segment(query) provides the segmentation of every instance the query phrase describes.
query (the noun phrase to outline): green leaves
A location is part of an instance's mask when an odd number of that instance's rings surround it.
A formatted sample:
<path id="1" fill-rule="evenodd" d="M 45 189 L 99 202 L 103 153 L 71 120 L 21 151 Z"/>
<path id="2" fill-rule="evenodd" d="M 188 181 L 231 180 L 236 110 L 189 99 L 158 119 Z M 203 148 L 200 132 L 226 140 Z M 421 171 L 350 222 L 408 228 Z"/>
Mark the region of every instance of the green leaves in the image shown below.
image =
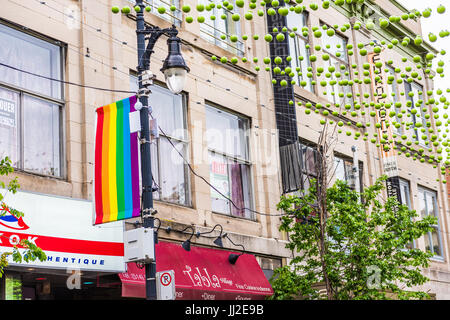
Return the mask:
<path id="1" fill-rule="evenodd" d="M 346 182 L 338 180 L 334 185 L 326 190 L 326 205 L 327 219 L 321 222 L 316 212 L 320 212 L 320 197 L 317 193 L 317 182 L 312 180 L 311 187 L 302 197 L 292 196 L 282 196 L 277 208 L 285 212 L 280 229 L 288 233 L 289 239 L 287 247 L 295 253 L 295 257 L 289 265 L 277 270 L 271 281 L 275 292 L 271 299 L 291 299 L 295 297 L 301 297 L 305 299 L 322 299 L 327 297 L 319 294 L 318 287 L 325 282 L 325 274 L 330 284 L 333 299 L 389 299 L 393 298 L 404 299 L 423 299 L 428 297 L 426 293 L 410 291 L 411 287 L 425 283 L 428 279 L 421 273 L 422 268 L 428 266 L 431 254 L 417 249 L 407 249 L 414 239 L 418 239 L 431 230 L 436 221 L 434 217 L 427 217 L 419 220 L 417 213 L 398 203 L 395 197 L 381 200 L 386 177 L 382 177 L 372 186 L 365 188 L 361 194 L 350 189 Z M 325 223 L 325 234 L 321 236 L 320 223 Z M 326 249 L 322 252 L 319 248 L 321 241 Z"/>
<path id="2" fill-rule="evenodd" d="M 12 252 L 5 252 L 0 255 L 0 278 L 3 276 L 4 268 L 8 266 L 8 257 L 11 256 L 13 261 L 17 263 L 27 262 L 26 263 L 37 260 L 44 261 L 46 260 L 46 255 L 42 250 L 33 243 L 27 240 L 23 239 L 19 244 L 13 247 Z M 0 216 L 7 214 L 11 214 L 18 218 L 24 216 L 24 213 L 9 206 L 3 201 L 4 195 L 0 193 Z M 8 157 L 6 157 L 0 160 L 0 176 L 7 176 L 14 172 L 11 161 Z M 0 183 L 1 188 L 6 188 L 8 192 L 15 194 L 20 187 L 17 178 L 11 179 L 7 185 L 2 180 Z"/>

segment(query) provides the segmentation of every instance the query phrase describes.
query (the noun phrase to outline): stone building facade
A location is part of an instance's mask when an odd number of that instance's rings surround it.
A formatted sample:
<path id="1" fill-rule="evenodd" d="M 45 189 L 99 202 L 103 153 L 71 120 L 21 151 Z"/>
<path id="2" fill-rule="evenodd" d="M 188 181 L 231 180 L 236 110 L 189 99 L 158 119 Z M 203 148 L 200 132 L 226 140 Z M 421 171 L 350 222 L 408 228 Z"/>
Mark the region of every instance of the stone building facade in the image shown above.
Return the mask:
<path id="1" fill-rule="evenodd" d="M 278 230 L 280 219 L 276 206 L 284 189 L 280 167 L 279 139 L 271 73 L 264 70 L 263 58 L 271 55 L 269 45 L 262 39 L 269 31 L 266 17 L 255 17 L 251 20 L 242 19 L 237 23 L 222 24 L 217 20 L 202 24 L 196 22 L 198 12 L 193 10 L 188 14 L 194 18 L 194 23 L 186 23 L 186 14 L 179 10 L 158 14 L 156 8 L 163 3 L 155 0 L 152 12 L 145 14 L 147 23 L 164 28 L 176 25 L 182 42 L 182 53 L 190 70 L 182 95 L 175 96 L 167 90 L 161 68 L 167 53 L 165 39 L 159 41 L 151 58 L 151 70 L 156 76 L 150 102 L 159 124 L 191 166 L 192 171 L 161 135 L 152 146 L 152 161 L 155 184 L 159 189 L 155 194 L 155 204 L 161 224 L 158 239 L 180 243 L 190 235 L 164 231 L 167 226 L 180 231 L 191 225 L 196 232 L 207 232 L 219 223 L 233 242 L 245 246 L 245 252 L 255 255 L 263 270 L 269 278 L 274 269 L 287 263 L 293 254 L 285 248 L 287 236 Z M 31 74 L 22 78 L 4 66 L 0 70 L 11 77 L 0 78 L 0 98 L 14 102 L 22 109 L 15 116 L 22 127 L 13 132 L 8 128 L 11 139 L 17 139 L 11 148 L 1 141 L 2 152 L 13 152 L 12 156 L 23 191 L 60 197 L 89 200 L 93 199 L 93 175 L 96 108 L 127 97 L 137 88 L 136 68 L 137 64 L 136 25 L 134 13 L 113 15 L 111 6 L 133 5 L 130 1 L 86 0 L 17 1 L 6 0 L 0 15 L 0 32 L 18 41 L 11 46 L 16 49 L 29 47 L 20 54 L 16 51 L 5 51 L 7 63 L 66 82 L 36 80 Z M 356 54 L 349 56 L 343 48 L 373 41 L 389 41 L 394 37 L 421 35 L 421 26 L 417 20 L 410 19 L 385 30 L 352 29 L 337 30 L 334 38 L 305 36 L 300 32 L 302 27 L 352 25 L 382 16 L 399 15 L 409 11 L 393 0 L 365 1 L 365 5 L 310 9 L 311 0 L 304 0 L 305 11 L 300 15 L 288 14 L 287 29 L 297 26 L 294 37 L 287 41 L 291 56 L 312 55 L 317 44 L 332 57 L 330 64 L 346 65 L 351 81 L 364 73 L 364 59 Z M 440 178 L 439 169 L 399 155 L 398 164 L 403 200 L 415 210 L 436 214 L 440 222 L 428 239 L 420 239 L 415 245 L 420 248 L 431 247 L 436 254 L 431 266 L 425 272 L 432 280 L 425 286 L 440 299 L 450 299 L 449 205 L 445 186 L 435 180 Z M 320 59 L 310 64 L 307 58 L 296 65 L 302 72 L 292 87 L 295 103 L 292 107 L 299 141 L 302 154 L 309 154 L 308 146 L 317 142 L 321 128 L 319 122 L 324 116 L 318 112 L 305 117 L 305 104 L 335 107 L 336 103 L 345 104 L 354 99 L 362 104 L 365 92 L 373 97 L 371 85 L 359 84 L 345 87 L 344 97 L 351 92 L 352 97 L 342 101 L 329 93 L 335 88 L 322 87 L 315 71 L 311 79 L 306 76 L 309 70 L 330 67 Z M 384 172 L 380 150 L 371 142 L 340 134 L 334 146 L 337 177 L 347 179 L 353 156 L 351 146 L 357 146 L 357 159 L 361 167 L 360 186 L 369 186 Z M 420 47 L 397 48 L 389 53 L 394 67 L 401 64 L 401 59 L 434 49 L 425 43 Z M 372 126 L 366 129 L 370 136 L 375 132 L 373 120 L 366 114 L 356 118 L 346 114 L 338 117 L 345 122 L 344 131 L 366 133 L 356 126 L 357 122 L 372 122 Z M 27 97 L 39 100 L 42 105 L 51 105 L 51 111 L 27 118 Z M 398 90 L 433 90 L 433 81 L 424 76 L 408 88 Z M 204 179 L 236 200 L 244 210 L 235 207 L 211 188 Z M 210 238 L 193 236 L 193 246 L 214 247 Z M 213 61 L 212 57 L 238 57 L 239 63 Z M 171 1 L 179 8 L 186 3 L 195 9 L 195 0 Z M 226 250 L 241 250 L 230 242 L 223 241 Z M 315 171 L 307 164 L 301 171 L 305 174 Z M 228 39 L 235 34 L 240 38 L 236 43 Z M 204 13 L 220 15 L 217 8 Z M 30 63 L 34 52 L 39 52 L 34 63 Z M 27 154 L 28 144 L 35 155 Z M 132 228 L 132 221 L 127 221 L 126 228 Z M 110 90 L 97 90 L 89 87 L 106 88 Z M 341 49 L 336 51 L 335 44 L 341 44 Z M 33 132 L 26 131 L 34 125 Z"/>

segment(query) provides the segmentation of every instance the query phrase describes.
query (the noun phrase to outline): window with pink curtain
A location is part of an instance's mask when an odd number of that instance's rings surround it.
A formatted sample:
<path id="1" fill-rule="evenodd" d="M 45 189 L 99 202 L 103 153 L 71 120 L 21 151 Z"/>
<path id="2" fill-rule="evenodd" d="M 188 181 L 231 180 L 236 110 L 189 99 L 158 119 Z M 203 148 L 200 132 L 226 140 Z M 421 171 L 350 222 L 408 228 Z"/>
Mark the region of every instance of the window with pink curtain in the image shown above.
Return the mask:
<path id="1" fill-rule="evenodd" d="M 221 109 L 208 106 L 206 108 L 206 136 L 208 145 L 210 169 L 211 197 L 212 212 L 227 214 L 249 219 L 253 219 L 252 211 L 252 200 L 250 172 L 251 165 L 249 160 L 248 149 L 248 140 L 249 120 L 235 114 L 227 112 Z"/>

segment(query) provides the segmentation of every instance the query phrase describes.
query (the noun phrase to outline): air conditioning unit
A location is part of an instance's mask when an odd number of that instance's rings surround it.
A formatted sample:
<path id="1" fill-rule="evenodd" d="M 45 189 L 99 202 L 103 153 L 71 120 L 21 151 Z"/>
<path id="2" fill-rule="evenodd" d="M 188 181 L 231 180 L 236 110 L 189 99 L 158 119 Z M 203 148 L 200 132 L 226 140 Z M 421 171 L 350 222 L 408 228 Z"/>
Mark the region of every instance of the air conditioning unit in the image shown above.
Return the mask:
<path id="1" fill-rule="evenodd" d="M 134 262 L 149 263 L 155 260 L 154 247 L 154 241 L 155 237 L 153 228 L 142 228 L 138 228 L 129 230 L 124 232 L 124 256 L 125 262 Z"/>

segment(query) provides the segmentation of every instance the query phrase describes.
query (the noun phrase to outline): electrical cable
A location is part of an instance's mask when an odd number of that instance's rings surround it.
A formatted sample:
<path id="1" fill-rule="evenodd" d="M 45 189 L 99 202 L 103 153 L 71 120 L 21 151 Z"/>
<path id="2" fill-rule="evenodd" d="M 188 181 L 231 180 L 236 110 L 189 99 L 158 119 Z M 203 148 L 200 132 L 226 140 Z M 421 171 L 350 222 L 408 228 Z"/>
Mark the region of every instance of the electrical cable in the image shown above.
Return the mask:
<path id="1" fill-rule="evenodd" d="M 168 141 L 169 143 L 179 155 L 188 167 L 192 174 L 199 178 L 225 199 L 230 202 L 233 206 L 235 208 L 240 211 L 244 211 L 246 210 L 253 213 L 260 215 L 267 216 L 279 216 L 277 217 L 285 216 L 285 214 L 274 214 L 264 213 L 245 207 L 240 208 L 242 207 L 237 206 L 233 200 L 226 196 L 206 179 L 195 171 L 190 164 L 176 147 L 168 136 L 160 126 L 158 125 L 159 130 L 160 130 L 163 135 Z M 154 119 L 153 115 L 150 112 L 150 116 Z"/>
<path id="2" fill-rule="evenodd" d="M 72 82 L 61 80 L 38 74 L 18 68 L 0 62 L 0 66 L 1 66 L 20 72 L 45 79 L 51 81 L 53 81 L 65 84 L 72 85 L 84 88 L 88 88 L 91 89 L 104 91 L 121 93 L 136 94 L 136 92 L 123 90 L 118 90 L 112 89 L 102 88 L 91 86 L 84 85 Z"/>

